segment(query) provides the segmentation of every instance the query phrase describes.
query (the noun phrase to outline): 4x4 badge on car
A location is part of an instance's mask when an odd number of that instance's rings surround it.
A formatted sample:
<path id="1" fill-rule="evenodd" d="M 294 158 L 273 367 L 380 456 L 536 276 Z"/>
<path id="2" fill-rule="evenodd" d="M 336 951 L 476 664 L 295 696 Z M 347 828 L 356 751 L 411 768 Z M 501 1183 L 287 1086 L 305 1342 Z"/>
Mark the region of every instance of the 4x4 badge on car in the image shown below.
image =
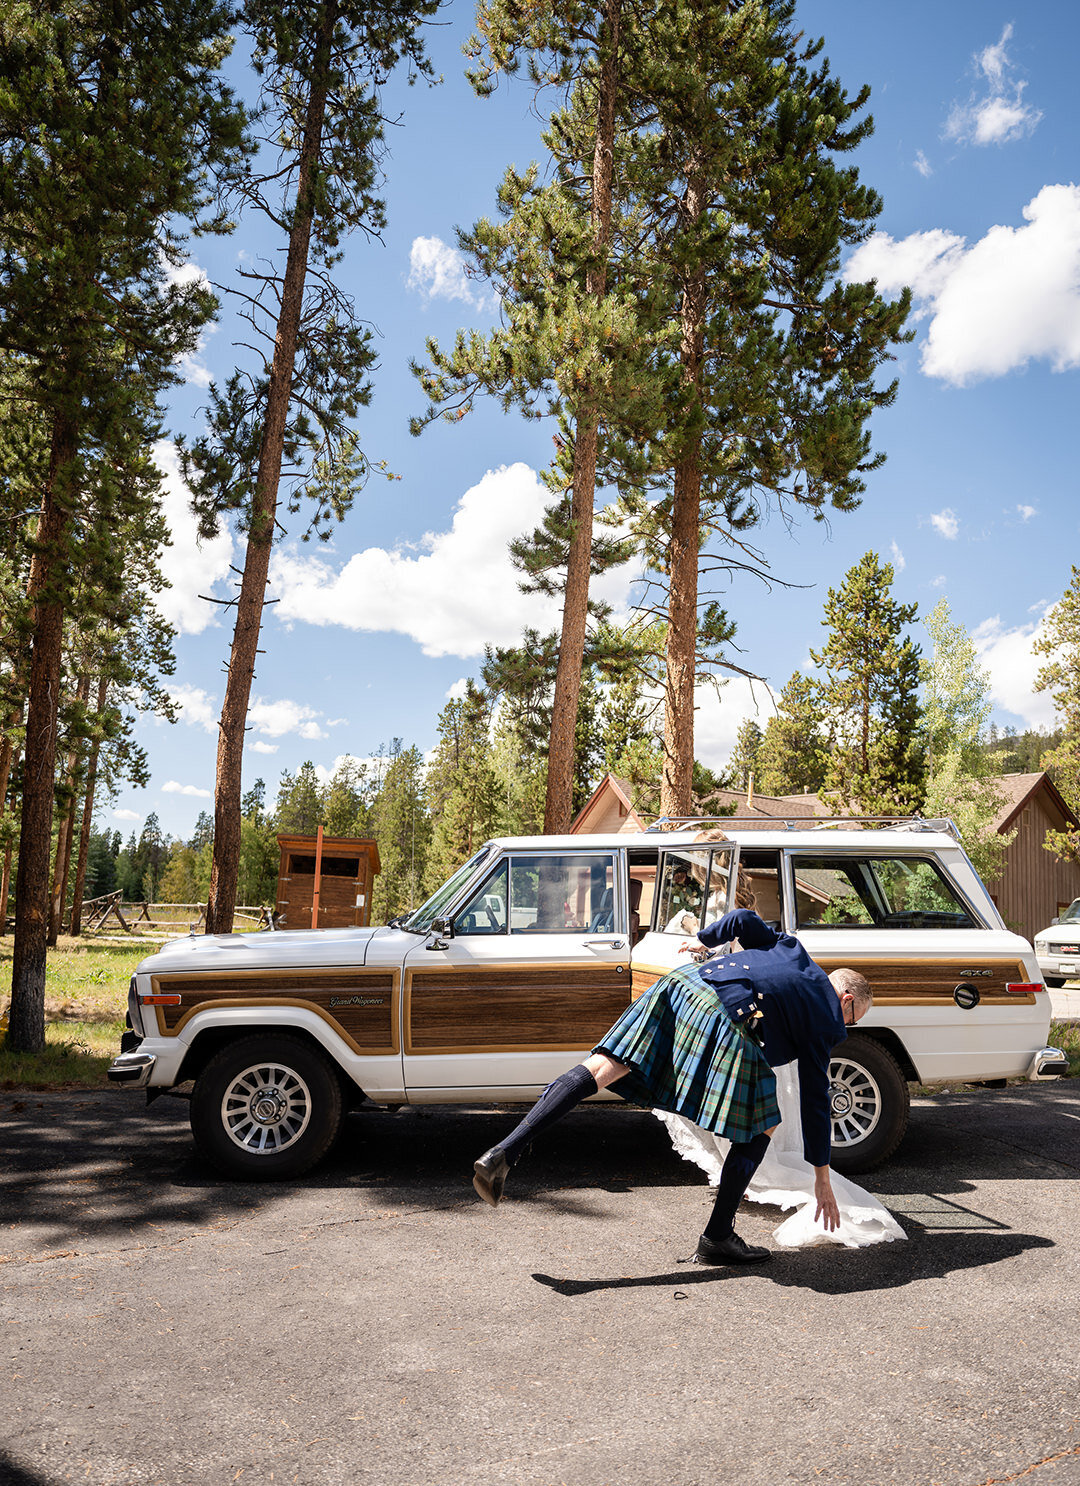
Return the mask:
<path id="1" fill-rule="evenodd" d="M 961 969 L 957 972 L 960 977 L 968 978 L 983 977 L 992 977 L 994 973 L 993 969 L 989 968 L 971 968 L 967 969 Z"/>

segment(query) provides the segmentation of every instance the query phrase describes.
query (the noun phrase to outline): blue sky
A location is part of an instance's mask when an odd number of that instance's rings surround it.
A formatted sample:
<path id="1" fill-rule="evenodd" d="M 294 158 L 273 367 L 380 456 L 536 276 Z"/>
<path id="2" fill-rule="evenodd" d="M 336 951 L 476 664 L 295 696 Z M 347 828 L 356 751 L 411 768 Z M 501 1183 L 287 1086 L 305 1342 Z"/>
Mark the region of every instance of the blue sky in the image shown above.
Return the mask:
<path id="1" fill-rule="evenodd" d="M 740 578 L 718 596 L 738 623 L 743 662 L 779 690 L 819 642 L 825 593 L 869 547 L 896 562 L 896 595 L 928 612 L 943 594 L 976 639 L 992 679 L 997 721 L 1019 727 L 1052 724 L 1049 700 L 1032 695 L 1030 643 L 1047 609 L 1065 590 L 1078 549 L 1075 405 L 1080 385 L 1080 201 L 1075 59 L 1080 52 L 1080 6 L 1037 0 L 1020 10 L 961 0 L 888 6 L 860 0 L 803 0 L 796 14 L 807 35 L 822 36 L 834 70 L 850 93 L 868 81 L 876 131 L 856 157 L 863 178 L 885 198 L 877 234 L 844 269 L 894 292 L 907 282 L 916 290 L 916 340 L 900 350 L 898 402 L 873 420 L 874 445 L 888 453 L 856 513 L 789 529 L 775 516 L 753 538 L 787 589 Z M 393 87 L 386 102 L 404 118 L 389 134 L 386 190 L 390 222 L 382 244 L 352 240 L 339 275 L 379 334 L 374 398 L 359 427 L 366 451 L 402 477 L 391 484 L 375 475 L 328 546 L 287 537 L 277 556 L 247 746 L 245 784 L 263 776 L 272 800 L 281 771 L 308 759 L 328 771 L 345 752 L 364 758 L 393 736 L 431 749 L 439 710 L 462 678 L 477 674 L 485 643 L 513 643 L 525 623 L 551 627 L 551 606 L 519 594 L 505 552 L 507 540 L 534 524 L 544 500 L 535 475 L 550 457 L 550 428 L 483 408 L 455 427 L 440 424 L 413 440 L 406 422 L 423 404 L 407 365 L 432 334 L 447 342 L 459 326 L 491 324 L 494 308 L 460 271 L 454 229 L 490 212 L 504 168 L 540 157 L 540 121 L 528 82 L 504 82 L 491 100 L 476 99 L 464 78 L 460 48 L 473 23 L 469 5 L 449 5 L 431 39 L 441 87 Z M 152 809 L 170 834 L 189 835 L 199 810 L 212 808 L 218 710 L 231 631 L 200 594 L 229 595 L 228 561 L 240 562 L 240 545 L 228 535 L 198 548 L 178 477 L 163 449 L 174 543 L 165 564 L 173 585 L 162 605 L 180 629 L 174 690 L 184 707 L 175 726 L 143 718 L 137 733 L 149 752 L 152 782 L 102 807 L 100 825 L 136 831 Z M 698 710 L 697 755 L 712 766 L 723 763 L 744 717 L 771 715 L 768 689 L 732 682 Z M 225 315 L 171 398 L 171 430 L 197 432 L 208 376 L 225 377 L 235 364 L 234 329 Z M 194 266 L 224 281 L 239 257 L 278 247 L 246 223 L 233 238 L 195 244 Z M 613 603 L 625 604 L 632 572 L 605 579 Z"/>

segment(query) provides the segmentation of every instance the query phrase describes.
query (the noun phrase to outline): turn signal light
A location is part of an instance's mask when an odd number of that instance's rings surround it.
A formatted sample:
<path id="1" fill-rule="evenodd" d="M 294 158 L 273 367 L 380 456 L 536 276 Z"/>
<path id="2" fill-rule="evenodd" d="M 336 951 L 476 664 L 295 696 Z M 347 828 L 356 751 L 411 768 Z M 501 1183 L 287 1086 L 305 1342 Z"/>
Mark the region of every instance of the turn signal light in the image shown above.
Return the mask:
<path id="1" fill-rule="evenodd" d="M 1014 994 L 1024 994 L 1044 992 L 1046 988 L 1042 982 L 1036 983 L 1006 983 L 1005 988 L 1006 992 Z"/>
<path id="2" fill-rule="evenodd" d="M 162 1006 L 176 1006 L 181 1004 L 181 996 L 178 992 L 173 994 L 140 994 L 138 1000 L 141 1005 Z"/>

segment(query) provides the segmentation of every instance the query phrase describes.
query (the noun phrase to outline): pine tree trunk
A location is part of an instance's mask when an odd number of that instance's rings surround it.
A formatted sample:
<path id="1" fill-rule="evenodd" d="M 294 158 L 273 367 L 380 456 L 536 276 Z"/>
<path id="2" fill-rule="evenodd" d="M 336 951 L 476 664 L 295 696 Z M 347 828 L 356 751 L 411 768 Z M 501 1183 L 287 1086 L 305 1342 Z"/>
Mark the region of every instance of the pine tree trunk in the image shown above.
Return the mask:
<path id="1" fill-rule="evenodd" d="M 337 12 L 336 0 L 327 0 L 320 12 L 298 172 L 297 199 L 289 241 L 249 533 L 219 731 L 216 774 L 214 847 L 206 919 L 206 933 L 231 933 L 236 902 L 240 853 L 243 744 L 274 535 L 283 449 L 305 285 L 321 141 L 330 76 L 331 47 Z"/>
<path id="2" fill-rule="evenodd" d="M 69 420 L 59 414 L 54 424 L 48 477 L 38 524 L 28 588 L 32 612 L 32 627 L 12 982 L 8 1040 L 13 1051 L 38 1052 L 44 1049 L 46 945 L 50 900 L 50 849 L 54 796 L 58 708 L 62 652 L 63 607 L 55 593 L 69 519 L 60 487 L 75 458 L 75 427 Z"/>
<path id="3" fill-rule="evenodd" d="M 56 945 L 62 923 L 71 858 L 77 797 L 76 784 L 76 773 L 78 765 L 78 749 L 73 747 L 68 754 L 66 777 L 68 805 L 58 832 L 49 929 L 47 944 L 50 948 Z M 89 677 L 80 677 L 75 699 L 85 707 L 89 692 Z"/>
<path id="4" fill-rule="evenodd" d="M 571 534 L 549 744 L 544 833 L 553 834 L 568 832 L 572 817 L 575 739 L 588 616 L 599 421 L 596 407 L 585 397 L 576 417 L 571 505 Z M 611 236 L 615 119 L 622 0 L 606 0 L 600 46 L 600 64 L 597 82 L 597 130 L 594 150 L 591 212 L 594 256 L 586 275 L 586 293 L 600 302 L 607 290 L 606 258 Z"/>
<path id="5" fill-rule="evenodd" d="M 697 646 L 697 620 L 701 487 L 701 437 L 695 430 L 698 419 L 689 418 L 690 430 L 674 466 L 671 532 L 668 553 L 668 625 L 666 643 L 665 716 L 660 808 L 661 816 L 685 817 L 692 813 L 692 783 L 694 752 L 694 699 Z M 682 329 L 680 351 L 686 406 L 693 411 L 701 406 L 706 288 L 704 269 L 691 273 L 684 288 L 681 311 Z M 696 223 L 703 209 L 704 195 L 699 182 L 690 176 L 683 206 L 689 223 Z"/>
<path id="6" fill-rule="evenodd" d="M 20 755 L 9 736 L 5 739 L 0 757 L 0 818 L 7 814 L 7 800 L 11 776 L 18 765 Z M 6 932 L 6 927 L 12 855 L 12 848 L 10 842 L 5 846 L 3 863 L 0 873 L 0 936 Z M 13 728 L 18 726 L 22 716 L 22 709 L 20 706 L 12 716 L 10 724 Z"/>
<path id="7" fill-rule="evenodd" d="M 88 762 L 87 775 L 76 872 L 69 928 L 70 935 L 77 938 L 81 933 L 81 915 L 88 863 L 89 843 L 92 830 L 98 761 L 100 748 L 100 734 L 95 732 Z M 99 726 L 106 706 L 108 687 L 108 680 L 100 679 L 99 684 L 96 710 Z"/>

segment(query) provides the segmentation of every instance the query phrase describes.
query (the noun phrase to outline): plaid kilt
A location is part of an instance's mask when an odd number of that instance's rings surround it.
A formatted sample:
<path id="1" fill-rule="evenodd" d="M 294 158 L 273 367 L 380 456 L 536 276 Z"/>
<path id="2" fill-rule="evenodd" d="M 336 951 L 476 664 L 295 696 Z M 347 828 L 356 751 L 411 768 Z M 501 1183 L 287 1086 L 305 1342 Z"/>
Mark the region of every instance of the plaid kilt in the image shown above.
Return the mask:
<path id="1" fill-rule="evenodd" d="M 781 1122 L 773 1071 L 760 1047 L 730 1016 L 712 989 L 703 981 L 697 966 L 684 964 L 662 978 L 629 1007 L 592 1051 L 604 1052 L 631 1070 L 610 1087 L 612 1091 L 630 1102 L 684 1116 L 705 1129 L 735 1141 L 746 1141 Z"/>

